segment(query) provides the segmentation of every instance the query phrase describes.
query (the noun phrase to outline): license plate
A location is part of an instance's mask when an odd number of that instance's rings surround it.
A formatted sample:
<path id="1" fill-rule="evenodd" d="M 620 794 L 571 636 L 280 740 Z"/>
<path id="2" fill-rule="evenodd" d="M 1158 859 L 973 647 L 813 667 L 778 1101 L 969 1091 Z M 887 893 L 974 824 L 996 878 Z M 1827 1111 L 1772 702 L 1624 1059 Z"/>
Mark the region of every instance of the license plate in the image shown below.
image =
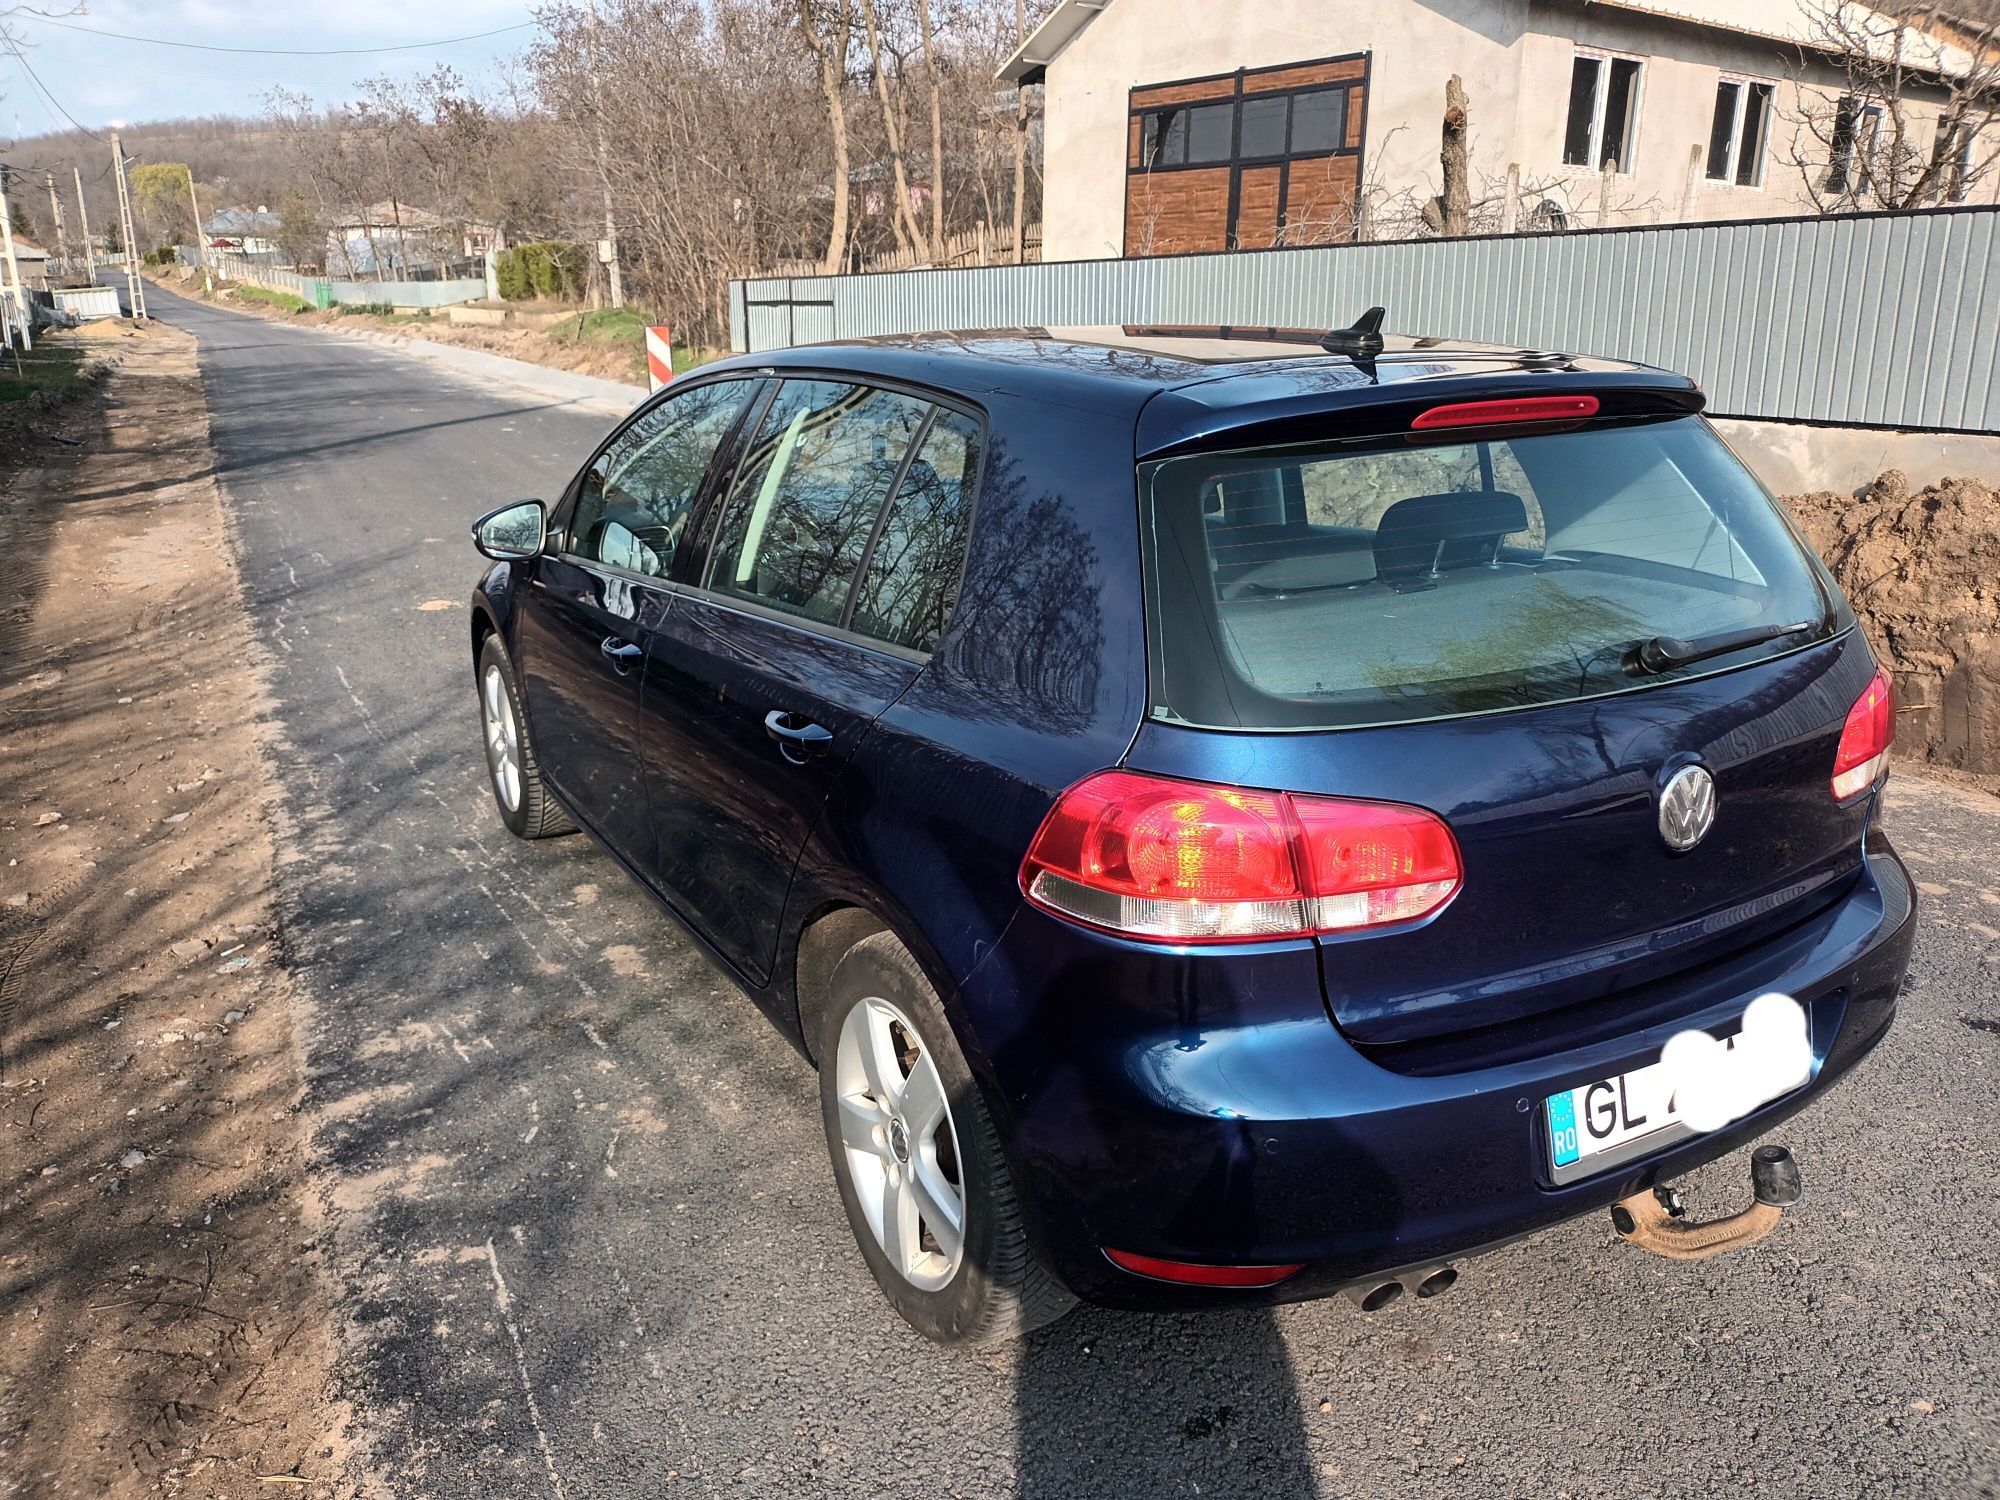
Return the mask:
<path id="1" fill-rule="evenodd" d="M 1654 1064 L 1552 1095 L 1544 1101 L 1552 1175 L 1557 1184 L 1572 1182 L 1674 1144 L 1698 1133 L 1679 1116 L 1673 1074 L 1663 1062 Z M 1755 1103 L 1767 1102 L 1807 1081 L 1809 1070 L 1802 1055 L 1799 1067 L 1766 1089 L 1759 1089 Z M 1728 1052 L 1735 1053 L 1737 1037 L 1731 1036 L 1722 1043 Z"/>
<path id="2" fill-rule="evenodd" d="M 1672 1083 L 1663 1064 L 1656 1064 L 1553 1095 L 1546 1102 L 1552 1165 L 1557 1182 L 1571 1181 L 1692 1133 L 1677 1119 L 1673 1108 Z"/>

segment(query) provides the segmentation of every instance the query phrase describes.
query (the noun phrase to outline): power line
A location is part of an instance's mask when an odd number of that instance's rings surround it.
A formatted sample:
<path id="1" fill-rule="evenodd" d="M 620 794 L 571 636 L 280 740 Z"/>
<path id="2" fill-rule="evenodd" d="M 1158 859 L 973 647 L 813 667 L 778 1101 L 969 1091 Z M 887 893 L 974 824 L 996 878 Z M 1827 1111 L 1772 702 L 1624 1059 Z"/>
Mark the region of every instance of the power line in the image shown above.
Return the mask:
<path id="1" fill-rule="evenodd" d="M 534 27 L 536 22 L 524 22 L 484 32 L 434 41 L 385 46 L 324 49 L 279 49 L 221 46 L 134 35 L 86 27 L 27 12 L 26 19 L 103 38 L 205 52 L 273 56 L 344 56 L 426 50 L 484 39 Z"/>
<path id="2" fill-rule="evenodd" d="M 103 138 L 80 123 L 53 95 L 32 68 L 16 42 L 4 32 L 0 32 L 0 41 L 5 39 L 8 49 L 43 97 L 68 120 L 74 128 L 101 144 L 105 143 Z"/>

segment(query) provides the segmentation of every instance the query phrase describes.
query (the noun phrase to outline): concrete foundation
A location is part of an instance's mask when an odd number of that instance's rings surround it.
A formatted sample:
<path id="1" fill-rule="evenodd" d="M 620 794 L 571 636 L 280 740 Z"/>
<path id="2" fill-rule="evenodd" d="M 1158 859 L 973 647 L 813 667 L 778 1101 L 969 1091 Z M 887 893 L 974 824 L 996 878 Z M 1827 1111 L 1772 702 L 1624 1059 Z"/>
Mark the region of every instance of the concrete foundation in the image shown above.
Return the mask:
<path id="1" fill-rule="evenodd" d="M 1828 427 L 1716 418 L 1715 427 L 1774 494 L 1787 495 L 1821 491 L 1859 491 L 1888 469 L 1901 469 L 1915 491 L 1948 478 L 1969 478 L 2000 487 L 2000 434 L 1960 435 Z"/>

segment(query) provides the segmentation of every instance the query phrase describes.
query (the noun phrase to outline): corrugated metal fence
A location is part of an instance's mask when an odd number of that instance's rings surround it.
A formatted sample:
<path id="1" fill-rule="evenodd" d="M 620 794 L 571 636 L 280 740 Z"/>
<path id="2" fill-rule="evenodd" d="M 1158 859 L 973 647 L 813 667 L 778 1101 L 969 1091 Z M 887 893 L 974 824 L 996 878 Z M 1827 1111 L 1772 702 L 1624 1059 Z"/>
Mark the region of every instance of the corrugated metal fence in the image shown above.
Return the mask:
<path id="1" fill-rule="evenodd" d="M 121 316 L 121 305 L 117 289 L 113 286 L 92 286 L 83 288 L 59 288 L 52 291 L 53 304 L 58 311 L 80 320 L 92 320 L 102 318 L 116 318 Z"/>
<path id="2" fill-rule="evenodd" d="M 212 252 L 213 268 L 218 276 L 291 293 L 321 309 L 337 304 L 388 304 L 398 308 L 432 308 L 477 300 L 487 294 L 484 278 L 431 281 L 346 281 L 304 276 L 265 264 L 256 259 L 223 252 Z M 181 249 L 182 261 L 199 265 L 200 250 Z"/>
<path id="3" fill-rule="evenodd" d="M 1980 433 L 2000 430 L 2000 209 L 1982 208 L 1379 244 L 837 277 L 771 278 L 731 283 L 731 334 L 735 348 L 754 351 L 836 338 L 946 329 L 1137 324 L 1333 327 L 1380 302 L 1390 330 L 1642 360 L 1689 373 L 1700 381 L 1719 415 Z"/>

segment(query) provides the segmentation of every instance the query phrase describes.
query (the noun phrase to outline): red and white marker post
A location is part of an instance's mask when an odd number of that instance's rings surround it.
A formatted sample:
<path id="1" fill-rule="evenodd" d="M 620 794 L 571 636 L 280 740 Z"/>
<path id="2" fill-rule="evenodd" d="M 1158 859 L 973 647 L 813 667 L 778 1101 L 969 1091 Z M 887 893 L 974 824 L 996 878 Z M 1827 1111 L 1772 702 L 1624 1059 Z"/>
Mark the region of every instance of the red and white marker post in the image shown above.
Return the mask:
<path id="1" fill-rule="evenodd" d="M 646 327 L 645 346 L 650 389 L 656 392 L 665 387 L 673 378 L 670 328 L 666 325 L 654 325 Z"/>

